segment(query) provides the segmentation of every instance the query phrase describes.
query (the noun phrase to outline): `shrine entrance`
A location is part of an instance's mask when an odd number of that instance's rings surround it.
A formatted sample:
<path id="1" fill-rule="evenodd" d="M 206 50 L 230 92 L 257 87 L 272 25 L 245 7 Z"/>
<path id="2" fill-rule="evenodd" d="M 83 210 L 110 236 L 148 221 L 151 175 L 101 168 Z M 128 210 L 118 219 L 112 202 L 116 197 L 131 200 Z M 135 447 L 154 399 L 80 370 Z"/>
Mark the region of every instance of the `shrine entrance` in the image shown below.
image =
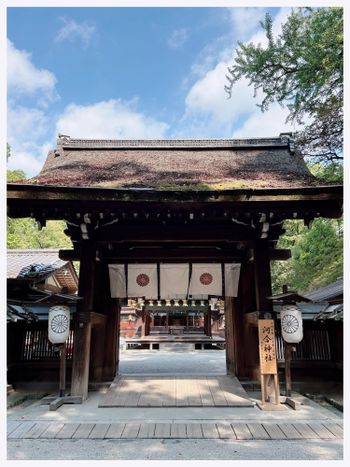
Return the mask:
<path id="1" fill-rule="evenodd" d="M 50 152 L 42 172 L 34 179 L 8 184 L 8 215 L 13 218 L 32 217 L 42 228 L 48 219 L 65 220 L 67 227 L 65 231 L 72 241 L 72 249 L 60 250 L 60 258 L 80 262 L 77 312 L 74 317 L 74 343 L 70 394 L 87 399 L 89 383 L 114 380 L 119 371 L 120 321 L 121 308 L 127 306 L 127 297 L 149 297 L 145 300 L 172 299 L 174 295 L 163 296 L 134 292 L 129 294 L 113 293 L 110 284 L 109 265 L 124 265 L 167 264 L 188 262 L 192 264 L 241 264 L 237 296 L 227 291 L 232 281 L 225 281 L 225 291 L 207 294 L 224 299 L 226 363 L 227 375 L 259 381 L 258 320 L 272 315 L 270 261 L 290 259 L 291 251 L 277 248 L 277 241 L 284 232 L 283 223 L 285 219 L 302 219 L 307 226 L 316 217 L 338 218 L 342 213 L 342 186 L 319 185 L 295 150 L 291 135 L 281 133 L 280 137 L 242 140 L 145 141 L 83 140 L 60 135 L 55 150 Z M 167 332 L 166 336 L 177 338 L 176 332 L 192 331 L 210 338 L 205 309 L 199 309 L 199 314 L 184 313 L 173 303 L 172 313 L 166 311 L 166 303 L 158 313 L 147 303 L 142 305 L 141 318 L 145 335 Z M 190 300 L 190 292 L 183 297 Z"/>

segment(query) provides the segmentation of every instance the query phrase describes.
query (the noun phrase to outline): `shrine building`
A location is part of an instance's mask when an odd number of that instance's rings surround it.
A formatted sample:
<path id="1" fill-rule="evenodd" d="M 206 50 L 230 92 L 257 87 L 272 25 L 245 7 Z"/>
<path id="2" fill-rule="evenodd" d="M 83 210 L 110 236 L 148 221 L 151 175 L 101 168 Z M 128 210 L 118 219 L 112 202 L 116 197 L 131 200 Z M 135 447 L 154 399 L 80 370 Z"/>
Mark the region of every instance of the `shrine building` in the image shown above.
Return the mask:
<path id="1" fill-rule="evenodd" d="M 259 381 L 258 318 L 273 317 L 270 261 L 290 259 L 290 251 L 277 248 L 277 241 L 284 232 L 283 223 L 286 219 L 302 219 L 307 226 L 317 217 L 338 218 L 342 215 L 343 186 L 323 182 L 311 174 L 302 158 L 295 149 L 291 135 L 287 133 L 274 138 L 186 140 L 88 140 L 59 135 L 56 148 L 50 151 L 40 174 L 33 178 L 8 184 L 8 215 L 12 218 L 33 217 L 42 228 L 48 220 L 63 220 L 66 224 L 65 232 L 72 240 L 72 248 L 59 253 L 62 261 L 80 261 L 77 309 L 73 319 L 74 343 L 72 359 L 71 394 L 86 399 L 90 382 L 113 380 L 118 373 L 119 332 L 120 310 L 133 300 L 143 323 L 143 337 L 178 335 L 203 335 L 210 338 L 212 316 L 219 322 L 221 308 L 225 322 L 226 360 L 227 374 Z"/>

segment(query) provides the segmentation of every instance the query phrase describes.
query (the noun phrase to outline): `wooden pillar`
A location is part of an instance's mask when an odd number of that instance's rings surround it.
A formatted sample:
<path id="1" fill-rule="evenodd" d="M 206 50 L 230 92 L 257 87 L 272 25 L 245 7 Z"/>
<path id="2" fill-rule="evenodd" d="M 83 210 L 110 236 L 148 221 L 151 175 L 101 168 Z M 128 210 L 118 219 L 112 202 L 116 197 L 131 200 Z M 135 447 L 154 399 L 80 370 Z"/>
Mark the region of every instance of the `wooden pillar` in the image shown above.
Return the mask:
<path id="1" fill-rule="evenodd" d="M 166 311 L 166 332 L 169 333 L 169 313 L 170 312 Z"/>
<path id="2" fill-rule="evenodd" d="M 235 375 L 236 371 L 235 362 L 234 334 L 233 317 L 233 299 L 230 297 L 225 297 L 224 314 L 225 312 L 225 337 L 226 345 L 225 343 L 226 351 L 226 369 L 228 375 Z"/>
<path id="3" fill-rule="evenodd" d="M 109 381 L 115 378 L 118 371 L 119 354 L 120 316 L 120 299 L 111 297 L 109 275 L 108 264 L 100 261 L 96 263 L 96 279 L 94 285 L 94 311 L 106 316 L 106 320 L 104 326 L 93 329 L 93 338 L 91 354 L 92 363 L 91 367 L 92 375 L 94 379 Z"/>
<path id="4" fill-rule="evenodd" d="M 145 336 L 148 336 L 150 333 L 150 328 L 151 318 L 148 312 L 145 312 Z"/>
<path id="5" fill-rule="evenodd" d="M 208 335 L 208 315 L 206 311 L 204 313 L 204 331 L 205 335 L 209 336 Z"/>
<path id="6" fill-rule="evenodd" d="M 292 349 L 293 345 L 289 343 L 285 342 L 284 345 L 285 368 L 285 394 L 287 397 L 291 397 L 292 393 L 291 369 Z"/>
<path id="7" fill-rule="evenodd" d="M 71 395 L 76 396 L 80 396 L 85 400 L 88 395 L 89 367 L 90 357 L 91 328 L 90 313 L 93 307 L 94 277 L 95 279 L 95 256 L 96 252 L 94 243 L 84 241 L 81 245 L 81 255 L 79 277 L 79 282 L 78 295 L 84 298 L 77 303 L 77 313 L 75 319 L 74 348 L 73 353 L 72 372 Z"/>
<path id="8" fill-rule="evenodd" d="M 212 309 L 208 308 L 207 313 L 208 319 L 207 317 L 208 335 L 210 337 L 212 337 L 211 319 L 211 310 Z"/>
<path id="9" fill-rule="evenodd" d="M 142 312 L 142 317 L 141 334 L 141 338 L 144 337 L 145 337 L 146 333 L 146 314 L 144 309 Z"/>
<path id="10" fill-rule="evenodd" d="M 272 300 L 267 299 L 267 297 L 272 295 L 270 262 L 268 246 L 267 240 L 258 240 L 256 242 L 254 254 L 255 274 L 255 285 L 256 299 L 257 311 L 259 311 L 259 318 L 263 320 L 265 312 L 272 312 Z"/>
<path id="11" fill-rule="evenodd" d="M 91 334 L 90 367 L 90 374 L 89 381 L 101 381 L 103 376 L 104 356 L 105 352 L 105 348 L 104 344 L 105 340 L 105 326 L 98 325 L 100 326 L 93 326 Z"/>

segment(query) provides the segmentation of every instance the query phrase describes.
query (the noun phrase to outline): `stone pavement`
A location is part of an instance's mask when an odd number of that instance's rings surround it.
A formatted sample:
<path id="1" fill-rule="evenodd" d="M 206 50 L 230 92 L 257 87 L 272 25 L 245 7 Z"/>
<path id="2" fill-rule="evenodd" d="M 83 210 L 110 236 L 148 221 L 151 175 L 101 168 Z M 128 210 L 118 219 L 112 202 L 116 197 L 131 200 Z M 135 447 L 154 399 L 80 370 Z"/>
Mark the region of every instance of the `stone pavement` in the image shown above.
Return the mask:
<path id="1" fill-rule="evenodd" d="M 126 407 L 101 408 L 97 406 L 105 395 L 106 389 L 89 393 L 89 398 L 80 405 L 64 405 L 55 412 L 50 412 L 47 406 L 41 405 L 39 400 L 25 406 L 19 405 L 8 410 L 8 459 L 117 459 L 121 460 L 138 459 L 233 459 L 305 459 L 340 460 L 343 455 L 343 425 L 342 414 L 335 409 L 331 411 L 311 400 L 296 394 L 292 395 L 304 404 L 296 411 L 287 406 L 285 411 L 264 412 L 255 405 L 261 393 L 247 392 L 254 405 L 250 407 Z M 148 372 L 152 365 L 157 365 L 156 359 L 147 365 L 147 355 L 138 354 L 144 363 L 143 368 Z M 188 355 L 184 353 L 173 358 L 178 362 L 188 359 Z M 209 351 L 209 357 L 215 359 L 214 354 Z M 162 360 L 164 354 L 157 357 Z"/>

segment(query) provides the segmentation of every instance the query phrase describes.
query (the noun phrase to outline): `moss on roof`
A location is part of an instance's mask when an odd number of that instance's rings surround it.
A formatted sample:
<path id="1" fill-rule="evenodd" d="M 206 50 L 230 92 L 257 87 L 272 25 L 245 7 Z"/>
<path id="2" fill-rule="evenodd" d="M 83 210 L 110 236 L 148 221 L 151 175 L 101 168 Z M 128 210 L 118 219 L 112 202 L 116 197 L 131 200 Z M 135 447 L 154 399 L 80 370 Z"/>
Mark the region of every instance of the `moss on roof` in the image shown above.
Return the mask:
<path id="1" fill-rule="evenodd" d="M 73 140 L 62 136 L 58 141 L 58 147 L 49 153 L 43 168 L 39 175 L 24 183 L 40 185 L 112 188 L 150 188 L 156 190 L 193 190 L 256 188 L 278 188 L 303 187 L 320 185 L 320 181 L 310 173 L 301 156 L 293 151 L 290 142 L 279 138 L 270 138 L 251 140 L 177 140 L 149 141 Z"/>

